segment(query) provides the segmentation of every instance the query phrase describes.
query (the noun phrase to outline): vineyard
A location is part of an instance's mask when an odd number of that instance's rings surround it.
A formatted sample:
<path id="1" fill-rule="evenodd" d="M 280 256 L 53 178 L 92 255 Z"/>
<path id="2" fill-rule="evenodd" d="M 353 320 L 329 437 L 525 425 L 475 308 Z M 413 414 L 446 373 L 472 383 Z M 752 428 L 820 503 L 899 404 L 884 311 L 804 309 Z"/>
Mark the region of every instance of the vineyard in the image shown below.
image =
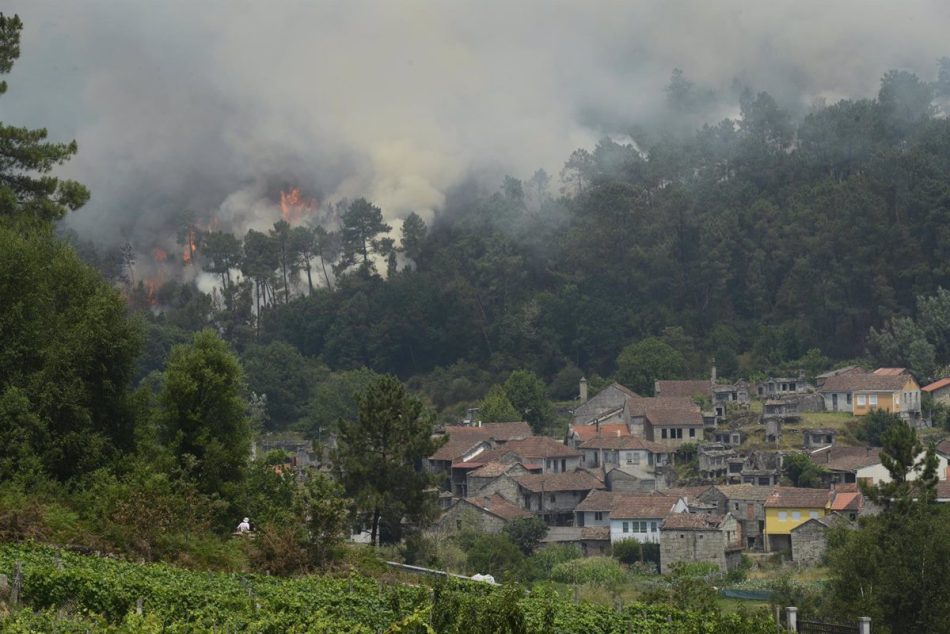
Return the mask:
<path id="1" fill-rule="evenodd" d="M 546 632 L 582 633 L 613 632 L 733 634 L 775 633 L 775 627 L 766 617 L 691 613 L 669 607 L 637 604 L 615 609 L 572 601 L 549 590 L 535 590 L 528 594 L 516 586 L 496 588 L 471 582 L 441 582 L 432 587 L 388 582 L 354 574 L 315 576 L 285 579 L 255 575 L 193 572 L 160 564 L 136 564 L 112 559 L 78 555 L 35 546 L 5 545 L 0 548 L 0 573 L 6 575 L 3 610 L 0 614 L 0 630 L 7 632 L 290 632 L 409 633 L 450 632 L 457 633 Z"/>

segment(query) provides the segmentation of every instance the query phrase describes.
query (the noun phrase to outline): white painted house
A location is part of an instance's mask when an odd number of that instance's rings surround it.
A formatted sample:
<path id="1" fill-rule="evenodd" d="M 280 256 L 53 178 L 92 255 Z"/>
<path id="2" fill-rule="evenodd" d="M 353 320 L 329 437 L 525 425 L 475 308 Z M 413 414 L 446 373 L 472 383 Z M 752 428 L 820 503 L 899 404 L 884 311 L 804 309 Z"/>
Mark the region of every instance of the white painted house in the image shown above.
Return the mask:
<path id="1" fill-rule="evenodd" d="M 687 512 L 688 508 L 686 503 L 682 498 L 662 496 L 627 496 L 616 499 L 610 514 L 610 537 L 611 543 L 632 539 L 644 543 L 659 543 L 660 539 L 659 527 L 665 517 L 671 514 Z"/>

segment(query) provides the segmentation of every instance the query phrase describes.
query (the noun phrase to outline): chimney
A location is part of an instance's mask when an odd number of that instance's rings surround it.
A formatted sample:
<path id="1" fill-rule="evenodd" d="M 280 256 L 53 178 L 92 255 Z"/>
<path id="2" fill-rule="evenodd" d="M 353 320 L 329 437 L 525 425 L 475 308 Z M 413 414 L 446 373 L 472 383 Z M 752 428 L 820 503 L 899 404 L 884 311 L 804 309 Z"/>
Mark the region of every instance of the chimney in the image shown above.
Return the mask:
<path id="1" fill-rule="evenodd" d="M 715 359 L 713 357 L 712 361 L 711 372 L 711 384 L 715 385 L 717 381 L 717 372 L 715 363 Z"/>
<path id="2" fill-rule="evenodd" d="M 492 498 L 488 496 L 484 496 L 483 501 L 483 505 L 485 509 L 490 510 L 492 505 L 491 499 Z"/>
<path id="3" fill-rule="evenodd" d="M 588 399 L 588 383 L 585 377 L 581 377 L 579 384 L 579 399 L 581 404 L 586 403 Z"/>

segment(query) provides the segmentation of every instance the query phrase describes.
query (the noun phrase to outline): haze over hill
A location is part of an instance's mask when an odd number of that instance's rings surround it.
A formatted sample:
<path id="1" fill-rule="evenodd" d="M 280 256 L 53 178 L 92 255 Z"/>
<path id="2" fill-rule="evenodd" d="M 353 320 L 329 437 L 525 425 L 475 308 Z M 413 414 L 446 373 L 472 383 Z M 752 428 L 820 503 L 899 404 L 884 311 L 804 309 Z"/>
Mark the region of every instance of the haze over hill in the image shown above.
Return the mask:
<path id="1" fill-rule="evenodd" d="M 599 137 L 669 129 L 663 90 L 676 67 L 701 88 L 702 99 L 675 125 L 690 128 L 737 114 L 737 96 L 744 87 L 767 91 L 793 114 L 806 112 L 815 99 L 873 96 L 886 69 L 903 67 L 928 79 L 935 74 L 935 59 L 947 53 L 946 36 L 950 7 L 945 2 L 856 2 L 684 3 L 408 2 L 289 3 L 277 12 L 268 3 L 168 2 L 81 3 L 15 0 L 6 7 L 24 18 L 23 58 L 10 76 L 11 92 L 3 101 L 3 118 L 10 123 L 47 126 L 57 138 L 77 138 L 82 151 L 64 172 L 91 187 L 93 200 L 67 221 L 84 236 L 105 243 L 143 240 L 171 226 L 180 210 L 213 211 L 240 234 L 250 226 L 267 227 L 275 220 L 280 191 L 294 184 L 318 200 L 364 196 L 380 205 L 390 221 L 416 210 L 428 219 L 453 187 L 473 178 L 495 185 L 506 172 L 525 179 L 539 167 L 556 175 L 573 148 L 592 147 Z"/>

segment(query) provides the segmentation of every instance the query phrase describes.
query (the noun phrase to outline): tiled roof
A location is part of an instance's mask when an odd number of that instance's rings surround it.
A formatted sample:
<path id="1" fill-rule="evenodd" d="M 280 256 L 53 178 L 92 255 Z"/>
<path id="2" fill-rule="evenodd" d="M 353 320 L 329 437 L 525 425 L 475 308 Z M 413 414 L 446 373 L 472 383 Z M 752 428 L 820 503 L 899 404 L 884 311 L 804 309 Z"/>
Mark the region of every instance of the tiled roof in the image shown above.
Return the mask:
<path id="1" fill-rule="evenodd" d="M 950 377 L 941 379 L 921 388 L 921 390 L 927 392 L 931 392 L 950 386 Z"/>
<path id="2" fill-rule="evenodd" d="M 429 459 L 435 461 L 455 461 L 463 456 L 479 444 L 488 441 L 485 439 L 463 434 L 456 437 L 450 436 L 446 443 L 439 448 Z"/>
<path id="3" fill-rule="evenodd" d="M 532 432 L 527 422 L 517 422 L 513 423 L 491 423 L 480 426 L 447 426 L 443 431 L 448 437 L 448 441 L 430 457 L 430 460 L 441 461 L 448 460 L 455 461 L 466 453 L 480 441 L 488 442 L 492 440 L 501 441 L 532 437 Z"/>
<path id="4" fill-rule="evenodd" d="M 623 494 L 615 491 L 597 490 L 592 490 L 582 502 L 575 507 L 575 511 L 597 512 L 598 511 L 610 511 L 616 498 Z"/>
<path id="5" fill-rule="evenodd" d="M 705 396 L 711 393 L 712 383 L 710 380 L 661 380 L 656 382 L 657 393 L 661 396 L 667 397 L 672 396 L 688 397 L 699 396 Z"/>
<path id="6" fill-rule="evenodd" d="M 835 511 L 860 511 L 863 506 L 863 495 L 859 492 L 837 492 L 836 490 L 830 508 Z"/>
<path id="7" fill-rule="evenodd" d="M 482 478 L 492 478 L 501 476 L 520 463 L 487 462 L 483 464 L 478 468 L 468 474 L 469 477 Z"/>
<path id="8" fill-rule="evenodd" d="M 627 404 L 628 409 L 632 415 L 637 416 L 642 415 L 649 410 L 663 410 L 667 409 L 678 410 L 691 410 L 700 411 L 700 407 L 688 396 L 668 396 L 642 397 L 632 399 L 628 399 Z"/>
<path id="9" fill-rule="evenodd" d="M 604 484 L 593 476 L 585 472 L 574 472 L 547 474 L 531 474 L 514 477 L 514 480 L 521 486 L 531 492 L 574 491 L 586 491 L 604 488 Z"/>
<path id="10" fill-rule="evenodd" d="M 906 368 L 890 368 L 882 367 L 874 370 L 871 374 L 882 376 L 898 376 L 906 374 L 909 374 Z"/>
<path id="11" fill-rule="evenodd" d="M 518 440 L 511 440 L 505 444 L 504 449 L 527 459 L 539 459 L 561 457 L 578 457 L 583 454 L 576 449 L 569 447 L 561 442 L 552 438 L 543 436 L 537 436 Z"/>
<path id="12" fill-rule="evenodd" d="M 852 447 L 830 446 L 815 451 L 810 454 L 812 461 L 828 470 L 843 471 L 854 471 L 861 468 L 880 463 L 880 448 L 868 447 Z"/>
<path id="13" fill-rule="evenodd" d="M 493 496 L 476 496 L 463 499 L 465 502 L 505 520 L 510 520 L 522 518 L 533 517 L 532 513 L 513 504 L 496 492 Z"/>
<path id="14" fill-rule="evenodd" d="M 642 438 L 630 436 L 623 436 L 619 437 L 610 437 L 594 438 L 583 443 L 579 448 L 586 449 L 604 449 L 627 450 L 645 450 L 654 453 L 670 453 L 670 449 L 662 445 L 647 440 Z"/>
<path id="15" fill-rule="evenodd" d="M 936 446 L 936 451 L 946 456 L 950 454 L 950 439 L 944 439 L 939 442 Z"/>
<path id="16" fill-rule="evenodd" d="M 765 501 L 769 496 L 773 487 L 748 484 L 737 484 L 735 485 L 717 485 L 715 488 L 721 492 L 730 501 L 734 500 L 747 501 Z"/>
<path id="17" fill-rule="evenodd" d="M 608 524 L 604 526 L 587 526 L 581 528 L 581 539 L 586 540 L 593 540 L 606 541 L 610 539 L 610 528 Z"/>
<path id="18" fill-rule="evenodd" d="M 936 487 L 936 494 L 937 498 L 945 500 L 950 499 L 950 481 L 946 480 L 938 480 Z"/>
<path id="19" fill-rule="evenodd" d="M 703 415 L 697 410 L 663 409 L 651 409 L 646 411 L 646 418 L 652 425 L 667 426 L 703 426 Z"/>
<path id="20" fill-rule="evenodd" d="M 818 390 L 825 393 L 836 392 L 875 391 L 899 391 L 910 378 L 906 375 L 879 375 L 872 373 L 856 371 L 829 377 Z"/>
<path id="21" fill-rule="evenodd" d="M 679 499 L 675 497 L 657 496 L 626 496 L 615 499 L 614 507 L 610 511 L 610 519 L 646 519 L 663 518 L 670 514 Z"/>
<path id="22" fill-rule="evenodd" d="M 665 517 L 660 527 L 660 530 L 677 530 L 698 531 L 719 530 L 726 516 L 706 514 L 675 513 Z"/>
<path id="23" fill-rule="evenodd" d="M 640 398 L 640 395 L 635 392 L 629 388 L 618 383 L 614 382 L 610 386 L 620 391 L 630 398 Z"/>
<path id="24" fill-rule="evenodd" d="M 713 485 L 700 485 L 702 486 L 670 488 L 662 492 L 667 496 L 683 498 L 688 502 L 698 500 L 699 496 L 708 491 Z"/>
<path id="25" fill-rule="evenodd" d="M 571 426 L 570 431 L 582 442 L 587 441 L 596 437 L 607 437 L 630 436 L 629 429 L 625 423 L 607 423 L 609 424 L 591 425 L 577 425 Z"/>
<path id="26" fill-rule="evenodd" d="M 765 507 L 780 508 L 826 508 L 830 501 L 832 493 L 829 489 L 821 489 L 775 486 L 765 503 Z"/>

